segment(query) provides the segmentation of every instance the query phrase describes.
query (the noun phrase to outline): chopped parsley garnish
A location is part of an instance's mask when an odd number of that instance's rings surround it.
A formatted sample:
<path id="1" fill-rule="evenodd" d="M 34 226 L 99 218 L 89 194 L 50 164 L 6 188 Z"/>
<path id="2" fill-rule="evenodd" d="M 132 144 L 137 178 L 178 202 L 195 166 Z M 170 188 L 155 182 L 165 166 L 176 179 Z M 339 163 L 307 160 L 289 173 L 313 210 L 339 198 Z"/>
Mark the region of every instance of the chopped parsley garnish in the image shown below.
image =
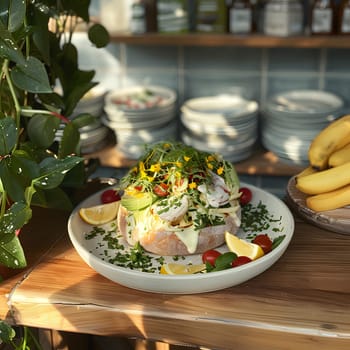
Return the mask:
<path id="1" fill-rule="evenodd" d="M 269 212 L 265 204 L 260 201 L 256 206 L 251 203 L 247 204 L 241 208 L 242 212 L 241 216 L 242 216 L 240 228 L 245 232 L 261 232 L 270 229 L 274 232 L 280 232 L 284 229 L 279 226 L 282 220 L 282 217 L 276 218 Z M 272 224 L 274 226 L 271 228 Z"/>
<path id="2" fill-rule="evenodd" d="M 99 236 L 102 237 L 97 245 L 96 249 L 100 249 L 100 255 L 102 259 L 114 265 L 126 268 L 138 270 L 144 272 L 153 273 L 158 271 L 165 262 L 165 258 L 161 256 L 155 257 L 147 253 L 138 242 L 133 248 L 123 244 L 124 240 L 122 236 L 117 234 L 116 224 L 114 224 L 107 230 L 102 227 L 93 227 L 91 231 L 85 234 L 85 239 L 90 240 Z M 270 213 L 265 204 L 260 202 L 256 205 L 249 203 L 242 207 L 241 222 L 241 229 L 247 233 L 247 239 L 252 240 L 258 234 L 268 229 L 274 232 L 282 232 L 284 227 L 281 227 L 282 217 L 276 218 Z M 196 220 L 195 224 L 201 227 L 207 226 L 209 216 L 201 215 L 197 212 Z M 286 235 L 281 235 L 273 239 L 272 249 L 275 249 L 284 239 Z M 173 256 L 173 261 L 185 260 L 185 256 Z M 211 218 L 210 225 L 215 225 L 220 224 L 219 220 Z M 223 269 L 221 265 L 219 269 Z"/>

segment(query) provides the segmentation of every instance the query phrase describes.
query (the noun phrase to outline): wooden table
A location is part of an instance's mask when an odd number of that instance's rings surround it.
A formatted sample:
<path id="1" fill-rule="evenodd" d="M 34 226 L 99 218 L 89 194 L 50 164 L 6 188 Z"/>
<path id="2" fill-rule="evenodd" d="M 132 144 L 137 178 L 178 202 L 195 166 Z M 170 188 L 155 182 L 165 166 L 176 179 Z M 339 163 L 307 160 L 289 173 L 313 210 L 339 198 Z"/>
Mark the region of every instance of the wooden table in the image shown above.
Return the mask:
<path id="1" fill-rule="evenodd" d="M 14 324 L 91 334 L 111 336 L 111 335 L 132 336 L 174 343 L 184 343 L 217 349 L 260 350 L 307 349 L 350 350 L 350 236 L 338 234 L 323 230 L 297 219 L 295 234 L 289 247 L 280 260 L 263 274 L 238 286 L 215 292 L 193 295 L 175 295 L 155 294 L 133 290 L 109 281 L 92 270 L 80 259 L 69 240 L 66 227 L 68 214 L 49 210 L 34 212 L 34 217 L 27 229 L 22 234 L 28 257 L 29 267 L 0 284 L 0 317 Z"/>

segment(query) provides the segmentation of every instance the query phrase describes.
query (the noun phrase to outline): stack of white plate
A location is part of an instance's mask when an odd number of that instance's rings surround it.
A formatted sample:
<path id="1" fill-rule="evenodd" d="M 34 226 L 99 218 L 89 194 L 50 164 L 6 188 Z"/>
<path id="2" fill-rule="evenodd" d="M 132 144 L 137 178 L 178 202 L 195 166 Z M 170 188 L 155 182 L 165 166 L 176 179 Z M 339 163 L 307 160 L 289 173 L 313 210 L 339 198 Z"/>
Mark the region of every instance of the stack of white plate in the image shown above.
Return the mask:
<path id="1" fill-rule="evenodd" d="M 183 142 L 200 150 L 215 153 L 220 153 L 227 161 L 237 162 L 246 159 L 252 154 L 258 135 L 258 104 L 254 101 L 249 101 L 237 95 L 219 95 L 217 96 L 197 98 L 186 101 L 182 107 L 181 119 L 183 126 L 181 137 Z"/>
<path id="2" fill-rule="evenodd" d="M 316 135 L 333 120 L 340 116 L 344 105 L 342 99 L 331 93 L 318 90 L 297 90 L 278 94 L 269 99 L 264 109 L 262 120 L 262 144 L 269 150 L 273 152 L 283 161 L 304 166 L 308 165 L 308 151 L 310 144 Z"/>
<path id="3" fill-rule="evenodd" d="M 144 153 L 145 145 L 167 140 L 175 140 L 177 136 L 176 103 L 176 93 L 172 90 L 167 88 L 156 86 L 137 86 L 111 91 L 107 94 L 105 100 L 105 115 L 101 117 L 103 123 L 115 132 L 117 143 L 117 149 L 125 157 L 131 159 L 137 159 Z"/>

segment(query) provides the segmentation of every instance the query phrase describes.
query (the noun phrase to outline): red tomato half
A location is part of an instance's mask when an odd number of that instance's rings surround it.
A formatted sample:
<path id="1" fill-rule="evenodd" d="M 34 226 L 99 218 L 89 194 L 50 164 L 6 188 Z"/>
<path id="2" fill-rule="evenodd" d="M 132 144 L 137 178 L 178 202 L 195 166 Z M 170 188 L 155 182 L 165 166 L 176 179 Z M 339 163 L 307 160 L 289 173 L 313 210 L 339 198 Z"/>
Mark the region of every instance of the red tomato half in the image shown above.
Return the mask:
<path id="1" fill-rule="evenodd" d="M 243 265 L 248 263 L 252 261 L 253 260 L 246 256 L 238 256 L 234 261 L 233 259 L 232 266 L 233 267 L 235 267 Z"/>
<path id="2" fill-rule="evenodd" d="M 245 187 L 241 187 L 243 188 L 240 188 L 239 192 L 241 192 L 240 200 L 240 204 L 243 206 L 249 203 L 252 199 L 252 193 L 250 189 Z"/>
<path id="3" fill-rule="evenodd" d="M 208 263 L 212 266 L 213 266 L 214 268 L 215 264 L 216 259 L 222 254 L 218 251 L 213 249 L 207 251 L 202 254 L 202 259 L 203 263 Z"/>
<path id="4" fill-rule="evenodd" d="M 119 194 L 116 190 L 112 189 L 109 189 L 105 191 L 101 194 L 101 202 L 104 204 L 110 203 L 112 202 L 119 201 L 121 198 Z"/>
<path id="5" fill-rule="evenodd" d="M 160 197 L 165 197 L 169 195 L 168 189 L 169 187 L 168 185 L 164 183 L 161 183 L 154 186 L 153 190 L 156 195 Z"/>
<path id="6" fill-rule="evenodd" d="M 265 254 L 266 254 L 272 250 L 272 241 L 267 234 L 259 234 L 261 235 L 257 235 L 252 242 L 255 244 L 259 245 L 263 250 Z"/>

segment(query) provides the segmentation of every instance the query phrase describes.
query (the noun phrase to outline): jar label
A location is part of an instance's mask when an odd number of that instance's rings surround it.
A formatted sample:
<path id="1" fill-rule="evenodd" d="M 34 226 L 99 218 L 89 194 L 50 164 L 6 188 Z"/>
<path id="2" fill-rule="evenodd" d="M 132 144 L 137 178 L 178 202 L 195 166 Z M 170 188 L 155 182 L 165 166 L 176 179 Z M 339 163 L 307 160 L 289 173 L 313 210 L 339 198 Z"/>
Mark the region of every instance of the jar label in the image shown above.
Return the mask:
<path id="1" fill-rule="evenodd" d="M 314 9 L 313 13 L 312 22 L 312 31 L 316 33 L 320 33 L 325 32 L 323 33 L 328 33 L 332 31 L 332 9 Z"/>
<path id="2" fill-rule="evenodd" d="M 245 8 L 247 9 L 231 9 L 230 12 L 230 32 L 233 33 L 247 33 L 251 32 L 251 28 L 252 14 L 250 8 Z"/>
<path id="3" fill-rule="evenodd" d="M 349 8 L 345 8 L 347 9 L 344 9 L 342 20 L 341 27 L 341 32 L 346 33 L 350 33 L 350 10 Z"/>

